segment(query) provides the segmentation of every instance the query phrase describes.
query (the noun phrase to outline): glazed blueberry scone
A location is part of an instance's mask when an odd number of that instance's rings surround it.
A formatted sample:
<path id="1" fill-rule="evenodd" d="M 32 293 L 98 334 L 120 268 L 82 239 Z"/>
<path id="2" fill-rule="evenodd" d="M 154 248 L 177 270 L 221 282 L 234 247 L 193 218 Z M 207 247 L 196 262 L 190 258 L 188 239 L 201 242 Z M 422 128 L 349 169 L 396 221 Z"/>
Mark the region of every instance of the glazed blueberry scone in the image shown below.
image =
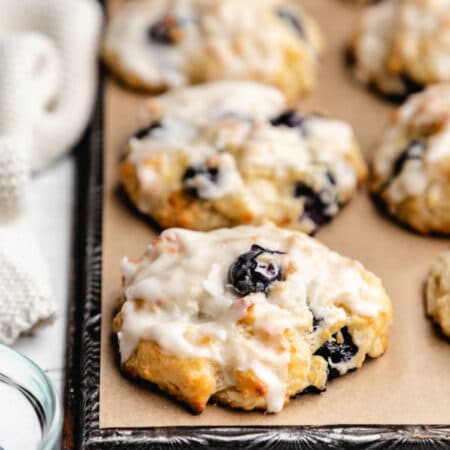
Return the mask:
<path id="1" fill-rule="evenodd" d="M 385 133 L 381 143 L 374 153 L 373 168 L 371 180 L 371 191 L 386 209 L 401 222 L 421 233 L 435 233 L 446 234 L 450 233 L 450 153 L 450 84 L 438 84 L 428 88 L 421 93 L 411 96 L 392 116 L 390 125 Z"/>
<path id="2" fill-rule="evenodd" d="M 431 317 L 440 327 L 445 335 L 450 336 L 450 250 L 441 255 L 432 263 L 428 276 L 426 287 L 426 309 L 427 315 Z"/>
<path id="3" fill-rule="evenodd" d="M 205 230 L 241 224 L 260 224 L 267 221 L 313 233 L 321 225 L 330 221 L 349 200 L 360 182 L 366 178 L 367 170 L 350 126 L 346 123 L 312 114 L 308 115 L 295 110 L 286 110 L 286 100 L 279 90 L 266 85 L 242 82 L 218 82 L 176 90 L 148 101 L 149 126 L 139 131 L 129 139 L 125 157 L 120 166 L 120 178 L 132 201 L 142 213 L 149 215 L 164 228 L 177 227 Z"/>
<path id="4" fill-rule="evenodd" d="M 201 82 L 224 79 L 248 79 L 272 84 L 283 90 L 289 98 L 295 98 L 311 89 L 316 81 L 323 39 L 314 20 L 305 13 L 297 0 L 137 0 L 130 3 L 112 19 L 107 29 L 103 46 L 104 59 L 111 69 L 128 85 L 154 92 Z"/>
<path id="5" fill-rule="evenodd" d="M 438 82 L 450 81 L 450 6 L 450 2 L 443 0 L 389 0 L 367 8 L 358 23 L 350 47 L 350 52 L 354 60 L 353 69 L 358 79 L 387 95 L 400 98 L 425 86 Z"/>
<path id="6" fill-rule="evenodd" d="M 121 264 L 124 285 L 122 306 L 114 320 L 114 330 L 117 334 L 123 370 L 130 375 L 153 382 L 197 412 L 202 412 L 210 399 L 229 406 L 246 410 L 263 409 L 269 412 L 279 412 L 292 396 L 305 391 L 324 391 L 328 380 L 360 367 L 367 357 L 379 357 L 386 350 L 388 329 L 392 314 L 390 301 L 379 279 L 364 269 L 360 263 L 340 256 L 303 233 L 271 226 L 242 226 L 206 232 L 175 229 L 165 230 L 150 246 L 141 260 L 133 262 L 125 258 Z"/>

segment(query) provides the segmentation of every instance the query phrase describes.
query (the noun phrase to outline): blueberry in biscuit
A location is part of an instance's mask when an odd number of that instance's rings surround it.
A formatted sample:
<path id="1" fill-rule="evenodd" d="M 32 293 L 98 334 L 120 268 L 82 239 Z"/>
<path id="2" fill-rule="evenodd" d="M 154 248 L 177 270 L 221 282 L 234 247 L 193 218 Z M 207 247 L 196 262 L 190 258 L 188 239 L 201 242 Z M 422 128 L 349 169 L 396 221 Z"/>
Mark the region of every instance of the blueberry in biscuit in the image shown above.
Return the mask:
<path id="1" fill-rule="evenodd" d="M 358 347 L 354 344 L 351 336 L 346 327 L 345 327 L 340 330 L 339 335 L 335 334 L 332 339 L 324 343 L 314 354 L 324 358 L 328 364 L 328 379 L 335 378 L 343 374 L 339 370 L 339 363 L 346 363 L 352 359 L 358 352 Z"/>
<path id="2" fill-rule="evenodd" d="M 249 252 L 240 255 L 230 268 L 229 273 L 229 281 L 239 295 L 246 295 L 252 293 L 259 292 L 263 292 L 267 294 L 272 283 L 282 279 L 282 272 L 274 257 L 282 252 L 269 250 L 254 244 L 251 248 Z"/>

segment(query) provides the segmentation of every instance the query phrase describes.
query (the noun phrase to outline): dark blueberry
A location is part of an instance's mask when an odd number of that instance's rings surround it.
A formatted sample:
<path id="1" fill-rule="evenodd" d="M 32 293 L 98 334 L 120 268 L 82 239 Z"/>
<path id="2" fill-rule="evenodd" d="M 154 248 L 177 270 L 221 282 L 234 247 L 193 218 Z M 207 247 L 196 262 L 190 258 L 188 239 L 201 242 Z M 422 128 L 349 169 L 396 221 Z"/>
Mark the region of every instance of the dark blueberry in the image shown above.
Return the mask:
<path id="1" fill-rule="evenodd" d="M 355 64 L 356 66 L 357 59 L 356 61 L 356 56 L 354 52 L 350 47 L 346 47 L 344 50 L 344 61 L 346 65 L 350 68 L 354 68 Z"/>
<path id="2" fill-rule="evenodd" d="M 322 225 L 330 221 L 332 219 L 324 212 L 327 205 L 322 201 L 318 193 L 314 191 L 311 187 L 307 185 L 302 182 L 298 182 L 295 189 L 295 197 L 299 197 L 304 199 L 304 209 L 303 213 L 302 218 L 307 218 L 311 220 L 318 226 Z"/>
<path id="3" fill-rule="evenodd" d="M 283 276 L 280 267 L 274 262 L 258 261 L 258 257 L 264 254 L 274 255 L 277 254 L 285 254 L 282 252 L 269 250 L 257 245 L 252 245 L 250 251 L 239 256 L 231 266 L 229 271 L 228 278 L 229 282 L 234 288 L 238 294 L 245 296 L 251 293 L 262 292 L 267 294 L 273 282 L 282 280 Z"/>
<path id="4" fill-rule="evenodd" d="M 213 183 L 217 183 L 219 178 L 219 169 L 216 167 L 208 167 L 204 164 L 200 164 L 195 166 L 189 166 L 184 173 L 182 180 L 187 192 L 191 195 L 198 197 L 200 197 L 196 188 L 190 185 L 192 180 L 197 177 L 204 177 L 208 180 Z"/>
<path id="5" fill-rule="evenodd" d="M 425 146 L 423 142 L 417 140 L 413 140 L 412 142 L 408 144 L 406 148 L 402 151 L 395 161 L 393 167 L 392 177 L 398 176 L 402 170 L 405 164 L 408 160 L 415 159 L 419 160 L 422 159 L 425 151 Z"/>
<path id="6" fill-rule="evenodd" d="M 337 335 L 333 335 L 333 339 L 324 343 L 314 354 L 324 358 L 329 364 L 328 371 L 329 369 L 328 377 L 329 379 L 337 377 L 341 375 L 338 370 L 330 365 L 330 361 L 334 364 L 350 361 L 358 352 L 358 347 L 354 344 L 351 336 L 346 326 L 340 330 L 343 340 L 342 344 L 335 341 Z"/>
<path id="7" fill-rule="evenodd" d="M 335 213 L 329 211 L 329 208 L 334 205 L 338 205 L 334 188 L 336 182 L 334 177 L 330 172 L 326 172 L 325 175 L 328 186 L 318 192 L 314 191 L 310 186 L 303 182 L 297 182 L 295 189 L 294 196 L 304 199 L 304 208 L 302 218 L 308 218 L 318 227 L 329 222 L 334 217 Z"/>
<path id="8" fill-rule="evenodd" d="M 270 120 L 271 124 L 274 126 L 286 126 L 292 128 L 299 128 L 305 135 L 306 131 L 304 126 L 307 119 L 306 117 L 297 111 L 293 110 L 287 110 L 280 115 Z"/>
<path id="9" fill-rule="evenodd" d="M 306 394 L 320 394 L 320 393 L 325 391 L 326 389 L 326 387 L 322 389 L 320 389 L 314 386 L 309 386 L 302 391 L 295 394 L 293 398 L 298 398 L 303 395 Z"/>
<path id="10" fill-rule="evenodd" d="M 163 18 L 159 21 L 150 26 L 148 30 L 148 35 L 151 40 L 156 43 L 166 45 L 172 45 L 176 43 L 176 35 L 174 32 L 179 25 L 179 21 L 172 15 L 168 14 Z"/>
<path id="11" fill-rule="evenodd" d="M 313 331 L 314 331 L 318 328 L 320 324 L 323 320 L 323 318 L 319 318 L 313 317 Z"/>
<path id="12" fill-rule="evenodd" d="M 304 28 L 302 24 L 296 16 L 286 9 L 281 8 L 277 10 L 277 12 L 278 16 L 283 19 L 287 21 L 298 33 L 301 37 L 302 39 L 306 39 L 306 36 Z"/>
<path id="13" fill-rule="evenodd" d="M 405 97 L 412 94 L 422 91 L 424 86 L 418 83 L 410 77 L 407 75 L 402 75 L 401 78 L 404 88 L 404 94 L 403 94 Z"/>
<path id="14" fill-rule="evenodd" d="M 151 132 L 153 130 L 157 128 L 161 128 L 162 126 L 160 122 L 155 122 L 149 126 L 141 129 L 134 134 L 133 137 L 140 140 L 148 136 Z"/>
<path id="15" fill-rule="evenodd" d="M 183 181 L 186 181 L 199 175 L 207 177 L 210 181 L 217 182 L 218 176 L 218 168 L 214 167 L 209 168 L 200 164 L 199 166 L 190 166 L 185 172 L 183 176 Z"/>
<path id="16" fill-rule="evenodd" d="M 326 171 L 325 176 L 331 185 L 336 186 L 336 181 L 335 177 L 330 171 Z"/>

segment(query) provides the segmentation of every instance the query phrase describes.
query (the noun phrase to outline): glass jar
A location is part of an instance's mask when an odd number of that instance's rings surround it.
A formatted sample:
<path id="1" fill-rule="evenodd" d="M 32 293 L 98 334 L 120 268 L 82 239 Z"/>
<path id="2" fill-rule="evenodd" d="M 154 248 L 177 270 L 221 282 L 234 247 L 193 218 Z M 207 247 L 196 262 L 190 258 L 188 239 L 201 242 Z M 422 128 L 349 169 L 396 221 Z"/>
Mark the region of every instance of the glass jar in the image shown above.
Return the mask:
<path id="1" fill-rule="evenodd" d="M 43 371 L 29 359 L 9 348 L 0 344 L 0 450 L 56 450 L 61 431 L 61 416 L 59 402 L 53 386 Z"/>

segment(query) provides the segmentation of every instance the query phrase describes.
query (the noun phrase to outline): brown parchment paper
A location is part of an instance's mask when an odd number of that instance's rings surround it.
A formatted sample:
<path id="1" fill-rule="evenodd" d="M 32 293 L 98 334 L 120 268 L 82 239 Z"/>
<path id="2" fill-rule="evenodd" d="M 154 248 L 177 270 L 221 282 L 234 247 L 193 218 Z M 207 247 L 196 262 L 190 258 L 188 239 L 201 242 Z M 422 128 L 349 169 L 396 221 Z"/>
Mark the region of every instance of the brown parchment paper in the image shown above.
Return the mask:
<path id="1" fill-rule="evenodd" d="M 450 344 L 439 335 L 425 316 L 422 294 L 423 282 L 431 260 L 448 247 L 449 240 L 422 237 L 405 230 L 379 214 L 363 189 L 332 223 L 318 233 L 317 238 L 336 251 L 359 260 L 382 279 L 393 301 L 395 315 L 387 353 L 381 358 L 367 362 L 361 369 L 329 383 L 328 391 L 320 395 L 306 395 L 294 400 L 280 413 L 275 415 L 234 411 L 211 404 L 200 416 L 194 416 L 177 403 L 149 386 L 139 385 L 122 376 L 119 370 L 117 352 L 111 329 L 111 322 L 120 292 L 119 262 L 123 256 L 137 257 L 142 254 L 155 233 L 147 222 L 133 212 L 118 190 L 117 164 L 127 137 L 139 127 L 138 106 L 146 96 L 128 92 L 109 79 L 106 86 L 104 210 L 103 223 L 103 274 L 100 400 L 100 428 L 225 425 L 233 426 L 254 425 L 418 424 L 450 424 Z M 321 69 L 320 84 L 313 94 L 302 102 L 306 110 L 323 111 L 351 122 L 368 160 L 393 106 L 367 92 L 351 78 L 344 67 L 342 56 L 345 41 L 351 30 L 358 8 L 346 2 L 335 0 L 303 0 L 304 5 L 318 20 L 327 38 L 328 48 Z M 111 0 L 109 9 L 114 11 L 124 0 Z"/>

